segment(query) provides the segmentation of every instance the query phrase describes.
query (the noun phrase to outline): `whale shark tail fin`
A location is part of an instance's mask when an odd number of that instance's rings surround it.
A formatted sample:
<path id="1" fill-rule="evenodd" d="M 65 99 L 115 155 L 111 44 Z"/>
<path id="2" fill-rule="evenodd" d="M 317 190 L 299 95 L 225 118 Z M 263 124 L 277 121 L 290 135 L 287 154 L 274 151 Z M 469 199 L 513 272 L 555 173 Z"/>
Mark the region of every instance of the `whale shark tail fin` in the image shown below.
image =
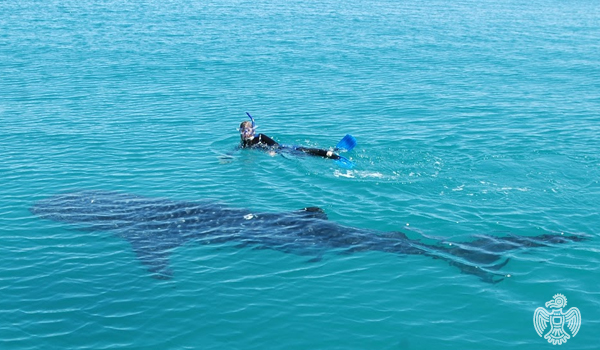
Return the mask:
<path id="1" fill-rule="evenodd" d="M 507 276 L 494 270 L 498 270 L 492 266 L 492 268 L 483 268 L 476 265 L 473 265 L 456 260 L 445 259 L 451 267 L 452 266 L 457 267 L 463 274 L 467 274 L 472 275 L 479 277 L 483 281 L 488 283 L 495 284 L 501 282 Z M 506 264 L 508 261 L 500 263 L 498 268 Z"/>
<path id="2" fill-rule="evenodd" d="M 441 246 L 429 246 L 421 245 L 420 247 L 429 248 L 427 254 L 436 259 L 442 259 L 446 261 L 451 265 L 459 268 L 463 274 L 464 273 L 478 276 L 483 281 L 491 283 L 497 283 L 507 276 L 498 271 L 506 265 L 511 259 L 507 258 L 501 262 L 502 254 L 508 251 L 526 248 L 544 247 L 571 242 L 576 242 L 583 241 L 590 238 L 582 235 L 545 234 L 530 237 L 511 235 L 500 237 L 481 235 L 474 241 Z"/>
<path id="3" fill-rule="evenodd" d="M 581 242 L 589 239 L 589 237 L 582 235 L 546 234 L 535 236 L 519 236 L 511 234 L 503 237 L 499 237 L 484 235 L 477 236 L 477 239 L 471 242 L 463 243 L 461 245 L 470 251 L 482 251 L 489 254 L 498 254 L 517 249 L 528 248 L 544 247 L 573 242 Z"/>

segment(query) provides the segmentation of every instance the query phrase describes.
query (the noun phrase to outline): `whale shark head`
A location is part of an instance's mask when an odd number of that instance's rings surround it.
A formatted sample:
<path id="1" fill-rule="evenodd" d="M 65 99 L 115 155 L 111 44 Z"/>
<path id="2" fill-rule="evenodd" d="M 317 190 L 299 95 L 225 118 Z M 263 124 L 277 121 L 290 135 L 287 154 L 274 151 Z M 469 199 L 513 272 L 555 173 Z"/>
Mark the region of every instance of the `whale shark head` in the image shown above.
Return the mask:
<path id="1" fill-rule="evenodd" d="M 96 198 L 93 192 L 89 191 L 82 192 L 62 194 L 47 198 L 37 201 L 29 210 L 37 216 L 45 219 L 64 222 L 82 222 L 93 219 L 91 215 L 98 211 L 103 205 L 102 198 Z"/>
<path id="2" fill-rule="evenodd" d="M 118 221 L 131 220 L 143 213 L 171 208 L 175 206 L 173 202 L 143 197 L 119 192 L 99 191 L 88 190 L 70 193 L 61 194 L 37 201 L 29 210 L 37 216 L 49 220 L 72 223 L 104 223 L 112 221 Z"/>

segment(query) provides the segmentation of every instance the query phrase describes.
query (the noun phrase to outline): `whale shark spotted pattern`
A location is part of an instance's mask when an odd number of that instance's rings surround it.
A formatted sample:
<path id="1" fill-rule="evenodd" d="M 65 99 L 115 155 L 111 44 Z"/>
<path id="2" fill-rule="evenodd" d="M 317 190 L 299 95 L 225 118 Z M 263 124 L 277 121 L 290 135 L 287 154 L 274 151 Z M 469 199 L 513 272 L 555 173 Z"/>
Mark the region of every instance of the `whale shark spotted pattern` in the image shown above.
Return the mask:
<path id="1" fill-rule="evenodd" d="M 479 235 L 472 242 L 448 244 L 443 242 L 426 244 L 416 239 L 411 239 L 401 232 L 388 232 L 344 226 L 328 220 L 325 212 L 316 206 L 286 213 L 256 213 L 247 209 L 233 208 L 212 202 L 189 202 L 147 197 L 118 192 L 102 191 L 81 191 L 57 195 L 37 202 L 30 210 L 39 217 L 61 222 L 80 224 L 83 229 L 109 231 L 129 242 L 140 261 L 155 278 L 170 279 L 173 273 L 169 267 L 169 255 L 173 249 L 190 241 L 196 241 L 202 244 L 234 243 L 238 247 L 250 247 L 275 250 L 287 253 L 310 256 L 312 261 L 317 261 L 328 251 L 346 254 L 368 251 L 376 251 L 399 254 L 420 255 L 443 260 L 465 273 L 474 275 L 486 282 L 497 283 L 505 276 L 497 271 L 509 261 L 500 254 L 514 249 L 549 246 L 574 241 L 585 240 L 582 236 L 554 234 L 545 234 L 531 237 L 515 236 L 498 237 Z"/>

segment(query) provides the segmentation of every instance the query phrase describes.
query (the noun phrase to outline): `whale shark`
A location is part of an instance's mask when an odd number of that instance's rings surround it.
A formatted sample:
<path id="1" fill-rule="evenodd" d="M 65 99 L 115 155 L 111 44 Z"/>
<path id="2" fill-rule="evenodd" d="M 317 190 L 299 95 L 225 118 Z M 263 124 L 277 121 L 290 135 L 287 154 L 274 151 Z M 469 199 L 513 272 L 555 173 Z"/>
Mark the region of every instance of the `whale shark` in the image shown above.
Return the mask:
<path id="1" fill-rule="evenodd" d="M 369 251 L 376 251 L 401 255 L 418 255 L 444 261 L 458 268 L 461 272 L 479 277 L 483 282 L 498 283 L 506 276 L 498 270 L 510 261 L 501 254 L 516 249 L 553 246 L 564 243 L 582 241 L 586 237 L 579 235 L 567 235 L 550 233 L 534 236 L 507 235 L 500 237 L 489 235 L 476 235 L 472 241 L 462 243 L 439 241 L 430 244 L 408 236 L 400 231 L 386 232 L 370 229 L 345 226 L 329 220 L 325 212 L 319 207 L 308 207 L 285 213 L 256 212 L 249 209 L 235 208 L 212 201 L 185 202 L 112 191 L 86 190 L 60 194 L 37 201 L 29 210 L 40 218 L 71 224 L 82 230 L 98 230 L 107 231 L 129 242 L 139 261 L 154 278 L 169 279 L 173 277 L 173 272 L 169 266 L 169 256 L 174 249 L 193 240 L 202 244 L 231 244 L 239 248 L 267 249 L 310 257 L 309 261 L 319 261 L 327 251 L 339 254 L 351 254 Z"/>

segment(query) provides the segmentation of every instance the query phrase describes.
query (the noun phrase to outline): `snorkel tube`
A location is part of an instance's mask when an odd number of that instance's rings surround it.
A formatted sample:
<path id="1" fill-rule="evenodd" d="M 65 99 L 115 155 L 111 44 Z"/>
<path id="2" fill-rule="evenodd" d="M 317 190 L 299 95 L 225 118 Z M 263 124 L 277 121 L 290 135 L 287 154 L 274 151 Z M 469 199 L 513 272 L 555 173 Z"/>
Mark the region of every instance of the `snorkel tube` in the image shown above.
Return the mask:
<path id="1" fill-rule="evenodd" d="M 250 118 L 252 125 L 253 130 L 255 127 L 256 129 L 255 122 L 255 121 L 253 117 L 247 112 L 246 113 L 249 118 Z"/>

